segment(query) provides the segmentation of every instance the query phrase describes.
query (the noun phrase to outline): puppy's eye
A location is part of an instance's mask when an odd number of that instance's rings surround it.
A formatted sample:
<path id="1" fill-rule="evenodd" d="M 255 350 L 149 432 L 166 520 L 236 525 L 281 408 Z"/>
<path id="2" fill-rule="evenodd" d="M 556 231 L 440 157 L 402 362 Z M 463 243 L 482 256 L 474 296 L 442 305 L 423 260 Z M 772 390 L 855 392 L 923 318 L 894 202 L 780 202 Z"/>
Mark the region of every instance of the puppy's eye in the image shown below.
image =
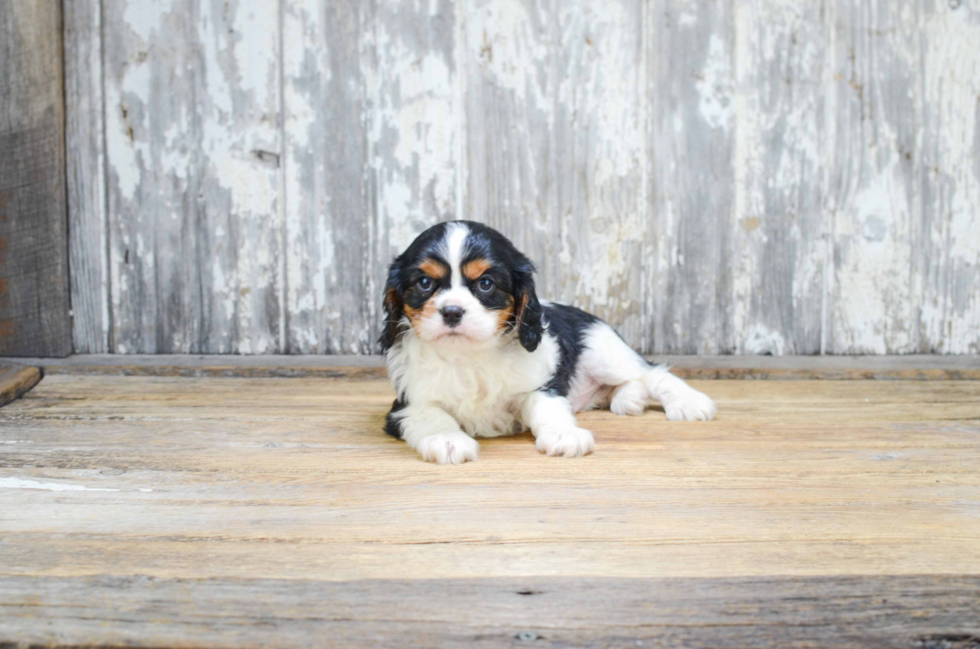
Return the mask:
<path id="1" fill-rule="evenodd" d="M 478 288 L 483 292 L 487 292 L 491 291 L 494 287 L 494 282 L 491 278 L 487 277 L 482 277 L 478 282 Z"/>
<path id="2" fill-rule="evenodd" d="M 426 292 L 431 289 L 433 284 L 432 279 L 426 276 L 418 280 L 417 285 L 419 289 Z"/>

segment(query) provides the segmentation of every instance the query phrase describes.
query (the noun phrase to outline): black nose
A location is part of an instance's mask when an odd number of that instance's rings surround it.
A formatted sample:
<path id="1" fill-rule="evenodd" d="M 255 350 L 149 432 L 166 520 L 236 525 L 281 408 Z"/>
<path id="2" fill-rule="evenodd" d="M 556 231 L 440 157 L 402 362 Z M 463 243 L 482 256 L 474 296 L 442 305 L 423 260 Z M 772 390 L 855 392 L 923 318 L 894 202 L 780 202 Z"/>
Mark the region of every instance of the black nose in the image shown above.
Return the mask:
<path id="1" fill-rule="evenodd" d="M 459 324 L 464 314 L 464 310 L 460 307 L 456 306 L 446 306 L 440 310 L 440 312 L 446 325 L 450 327 L 454 327 Z"/>

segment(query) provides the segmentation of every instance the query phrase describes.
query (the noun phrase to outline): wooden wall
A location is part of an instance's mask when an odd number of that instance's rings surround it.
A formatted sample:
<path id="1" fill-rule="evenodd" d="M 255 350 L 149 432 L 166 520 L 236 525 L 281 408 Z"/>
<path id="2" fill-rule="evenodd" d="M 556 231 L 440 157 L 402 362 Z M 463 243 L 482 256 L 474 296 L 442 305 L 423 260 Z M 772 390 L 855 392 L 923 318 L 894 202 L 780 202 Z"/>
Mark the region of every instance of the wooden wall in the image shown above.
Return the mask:
<path id="1" fill-rule="evenodd" d="M 384 267 L 420 230 L 440 220 L 459 217 L 486 221 L 508 234 L 539 263 L 542 294 L 589 308 L 616 324 L 631 344 L 654 353 L 980 353 L 980 0 L 73 0 L 64 4 L 72 286 L 76 349 L 81 352 L 294 353 L 367 353 L 375 350 Z"/>
<path id="2" fill-rule="evenodd" d="M 67 356 L 73 348 L 69 311 L 64 116 L 61 35 L 61 3 L 48 0 L 3 0 L 0 4 L 0 355 Z"/>

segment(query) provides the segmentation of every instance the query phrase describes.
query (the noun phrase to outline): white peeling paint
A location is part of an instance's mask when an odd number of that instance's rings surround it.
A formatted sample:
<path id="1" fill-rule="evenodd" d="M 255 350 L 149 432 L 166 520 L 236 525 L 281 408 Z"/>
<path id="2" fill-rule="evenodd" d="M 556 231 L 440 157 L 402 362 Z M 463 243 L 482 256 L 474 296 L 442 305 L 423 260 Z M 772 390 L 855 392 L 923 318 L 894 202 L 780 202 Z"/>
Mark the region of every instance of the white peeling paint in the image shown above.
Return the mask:
<path id="1" fill-rule="evenodd" d="M 101 330 L 112 320 L 116 352 L 188 351 L 253 353 L 370 351 L 377 331 L 384 266 L 424 228 L 447 217 L 477 218 L 508 232 L 538 263 L 540 292 L 596 310 L 644 350 L 770 353 L 980 352 L 980 52 L 980 11 L 975 3 L 871 2 L 816 4 L 795 0 L 715 5 L 661 0 L 394 0 L 387 2 L 284 0 L 280 3 L 103 0 L 105 144 L 109 217 L 105 234 L 110 291 Z"/>
<path id="2" fill-rule="evenodd" d="M 700 96 L 699 109 L 706 123 L 712 127 L 727 130 L 731 127 L 732 111 L 732 71 L 731 54 L 727 51 L 724 40 L 719 35 L 712 35 L 704 65 L 695 85 Z"/>
<path id="3" fill-rule="evenodd" d="M 91 488 L 80 485 L 69 484 L 65 483 L 44 483 L 32 480 L 28 480 L 11 477 L 0 477 L 0 489 L 19 489 L 40 490 L 60 492 L 69 491 L 84 491 L 115 492 L 119 491 L 118 489 L 100 488 Z"/>

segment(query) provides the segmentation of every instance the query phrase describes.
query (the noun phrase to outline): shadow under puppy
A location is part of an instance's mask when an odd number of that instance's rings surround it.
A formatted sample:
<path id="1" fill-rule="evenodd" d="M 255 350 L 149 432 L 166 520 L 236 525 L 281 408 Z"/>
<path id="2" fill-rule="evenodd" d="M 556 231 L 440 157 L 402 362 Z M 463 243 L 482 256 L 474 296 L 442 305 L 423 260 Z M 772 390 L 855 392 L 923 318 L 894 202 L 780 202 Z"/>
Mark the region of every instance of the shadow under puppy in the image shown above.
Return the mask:
<path id="1" fill-rule="evenodd" d="M 436 225 L 422 233 L 390 266 L 384 298 L 385 321 L 381 340 L 389 375 L 397 395 L 386 421 L 386 432 L 405 441 L 427 461 L 456 464 L 478 459 L 479 444 L 473 437 L 495 437 L 531 429 L 539 451 L 553 456 L 576 457 L 590 453 L 595 448 L 592 433 L 577 426 L 574 412 L 607 407 L 618 415 L 638 415 L 655 400 L 662 404 L 669 420 L 712 420 L 717 409 L 712 400 L 660 366 L 653 366 L 629 347 L 607 323 L 575 307 L 538 300 L 535 293 L 532 262 L 497 231 L 476 222 L 456 221 Z"/>

